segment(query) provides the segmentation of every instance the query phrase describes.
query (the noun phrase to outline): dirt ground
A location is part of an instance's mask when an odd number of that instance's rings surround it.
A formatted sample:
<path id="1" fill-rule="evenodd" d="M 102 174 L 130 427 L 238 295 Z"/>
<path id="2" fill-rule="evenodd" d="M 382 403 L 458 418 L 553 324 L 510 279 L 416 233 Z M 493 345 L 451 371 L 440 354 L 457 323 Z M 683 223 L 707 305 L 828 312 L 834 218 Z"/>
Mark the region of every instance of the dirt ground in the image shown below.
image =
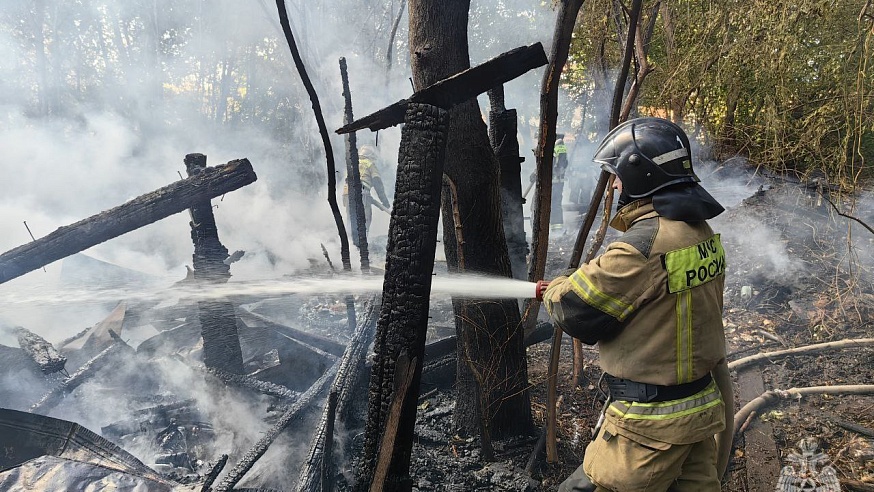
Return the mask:
<path id="1" fill-rule="evenodd" d="M 730 362 L 746 356 L 829 341 L 871 337 L 874 292 L 871 273 L 874 237 L 861 227 L 854 227 L 848 241 L 849 220 L 840 216 L 810 188 L 803 184 L 771 179 L 755 194 L 714 221 L 714 229 L 727 231 L 723 239 L 729 259 L 724 314 Z M 793 480 L 807 479 L 813 486 L 827 484 L 830 465 L 843 490 L 874 490 L 874 396 L 837 394 L 782 399 L 755 412 L 736 437 L 734 455 L 722 489 L 730 492 L 812 490 Z M 441 431 L 451 433 L 451 395 L 437 394 L 425 401 L 413 468 L 420 490 L 552 490 L 580 464 L 600 408 L 596 386 L 599 374 L 596 348 L 585 347 L 585 370 L 579 386 L 571 385 L 572 350 L 570 338 L 564 337 L 559 381 L 558 463 L 539 462 L 530 476 L 524 471 L 537 436 L 499 444 L 496 463 L 481 463 L 476 441 L 440 438 Z M 734 372 L 736 410 L 766 391 L 815 386 L 874 385 L 874 349 L 870 346 L 775 359 Z M 542 428 L 545 421 L 545 376 L 550 344 L 546 342 L 529 347 L 529 373 L 535 423 Z M 574 240 L 568 234 L 552 241 L 548 271 L 561 272 Z M 799 460 L 801 440 L 815 445 L 810 449 L 820 461 Z M 855 217 L 870 225 L 874 212 L 858 207 Z"/>

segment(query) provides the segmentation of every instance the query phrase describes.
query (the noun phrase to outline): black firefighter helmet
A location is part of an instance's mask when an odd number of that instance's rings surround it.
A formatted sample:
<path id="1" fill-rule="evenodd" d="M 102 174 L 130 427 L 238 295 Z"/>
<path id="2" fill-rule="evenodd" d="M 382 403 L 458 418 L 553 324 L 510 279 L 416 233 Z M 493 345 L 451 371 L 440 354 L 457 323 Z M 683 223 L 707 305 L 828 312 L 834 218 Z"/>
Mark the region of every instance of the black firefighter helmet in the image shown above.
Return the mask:
<path id="1" fill-rule="evenodd" d="M 619 203 L 652 197 L 654 209 L 661 215 L 670 219 L 688 221 L 705 220 L 716 216 L 725 209 L 697 183 L 701 180 L 693 172 L 691 152 L 688 137 L 678 125 L 660 118 L 647 117 L 629 120 L 617 126 L 605 137 L 595 153 L 593 160 L 601 165 L 602 169 L 616 175 L 622 182 L 622 196 Z"/>

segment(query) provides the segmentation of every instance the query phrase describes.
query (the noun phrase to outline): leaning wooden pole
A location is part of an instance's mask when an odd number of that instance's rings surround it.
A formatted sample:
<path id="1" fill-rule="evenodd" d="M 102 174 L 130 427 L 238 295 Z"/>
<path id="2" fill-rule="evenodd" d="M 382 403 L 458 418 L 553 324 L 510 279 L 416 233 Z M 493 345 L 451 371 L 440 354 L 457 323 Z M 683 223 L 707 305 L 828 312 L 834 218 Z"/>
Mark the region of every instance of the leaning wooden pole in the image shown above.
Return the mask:
<path id="1" fill-rule="evenodd" d="M 199 203 L 235 190 L 254 182 L 257 178 L 251 165 L 247 159 L 233 160 L 226 164 L 206 169 L 196 175 L 135 198 L 121 205 L 67 226 L 62 227 L 46 236 L 8 251 L 0 256 L 0 283 L 6 282 L 58 260 L 77 253 L 108 240 L 185 210 Z"/>
<path id="2" fill-rule="evenodd" d="M 317 93 L 309 77 L 295 41 L 285 6 L 285 0 L 276 0 L 280 23 L 296 67 L 310 99 L 326 155 L 328 188 L 328 202 L 333 213 L 340 238 L 341 246 L 341 260 L 345 271 L 351 270 L 351 263 L 349 245 L 347 233 L 336 198 L 336 173 L 335 162 L 332 147 Z"/>
<path id="3" fill-rule="evenodd" d="M 547 461 L 553 462 L 558 460 L 556 432 L 557 418 L 556 406 L 557 398 L 557 375 L 562 333 L 560 329 L 556 328 L 551 351 L 547 381 Z M 625 84 L 627 79 L 634 48 L 634 43 L 637 23 L 640 16 L 641 0 L 634 0 L 629 18 L 629 25 L 624 57 L 622 67 L 616 85 L 611 111 L 610 130 L 618 126 Z M 583 236 L 583 228 L 580 232 L 572 259 L 581 257 L 585 244 L 585 240 L 594 220 L 596 211 L 609 179 L 608 173 L 602 171 L 584 223 L 589 225 Z M 592 253 L 587 261 L 593 257 L 598 248 L 592 248 Z M 572 263 L 569 269 L 579 266 Z"/>
<path id="4" fill-rule="evenodd" d="M 563 0 L 557 17 L 549 63 L 542 82 L 539 138 L 536 153 L 536 183 L 532 230 L 532 252 L 528 272 L 528 281 L 536 281 L 542 279 L 545 272 L 552 193 L 551 187 L 553 170 L 553 148 L 555 140 L 558 111 L 558 90 L 561 74 L 568 57 L 573 30 L 584 0 Z M 526 332 L 533 330 L 537 320 L 540 304 L 537 299 L 529 299 L 523 312 L 522 324 Z M 557 451 L 547 446 L 547 459 L 554 462 L 557 458 Z M 555 415 L 555 398 L 547 403 L 547 414 Z M 556 373 L 549 373 L 547 379 L 548 388 L 555 385 Z M 561 331 L 556 327 L 556 336 L 560 342 Z M 554 436 L 555 430 L 547 427 L 547 432 Z M 553 436 L 551 443 L 556 442 Z"/>

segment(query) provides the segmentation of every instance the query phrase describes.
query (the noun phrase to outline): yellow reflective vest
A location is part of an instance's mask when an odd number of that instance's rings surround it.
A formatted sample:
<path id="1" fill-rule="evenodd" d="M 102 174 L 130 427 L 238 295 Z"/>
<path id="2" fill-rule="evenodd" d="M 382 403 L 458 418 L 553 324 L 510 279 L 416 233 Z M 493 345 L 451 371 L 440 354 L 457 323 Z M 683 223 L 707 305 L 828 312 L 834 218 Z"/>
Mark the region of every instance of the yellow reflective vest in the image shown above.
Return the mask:
<path id="1" fill-rule="evenodd" d="M 370 190 L 373 186 L 374 178 L 380 178 L 380 177 L 377 167 L 373 161 L 367 158 L 359 156 L 359 167 L 360 181 L 362 185 L 362 191 L 365 196 L 369 195 Z M 349 186 L 348 179 L 346 179 L 344 184 L 343 195 L 349 195 Z"/>

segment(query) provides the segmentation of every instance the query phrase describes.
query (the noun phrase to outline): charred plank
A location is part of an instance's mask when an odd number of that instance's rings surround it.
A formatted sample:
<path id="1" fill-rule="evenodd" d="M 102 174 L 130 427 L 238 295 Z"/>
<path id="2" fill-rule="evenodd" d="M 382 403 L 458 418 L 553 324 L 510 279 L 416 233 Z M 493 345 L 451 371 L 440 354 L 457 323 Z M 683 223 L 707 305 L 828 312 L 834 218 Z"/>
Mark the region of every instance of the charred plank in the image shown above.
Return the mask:
<path id="1" fill-rule="evenodd" d="M 70 225 L 61 227 L 48 235 L 8 251 L 0 256 L 0 284 L 16 278 L 38 268 L 159 220 L 183 211 L 195 204 L 235 190 L 254 182 L 257 178 L 251 165 L 247 159 L 240 159 L 205 170 L 197 175 L 174 183 L 131 200 L 121 205 Z"/>
<path id="2" fill-rule="evenodd" d="M 408 106 L 417 103 L 432 105 L 447 110 L 460 103 L 468 100 L 494 87 L 514 79 L 530 70 L 547 64 L 548 60 L 542 46 L 539 42 L 532 45 L 516 48 L 500 55 L 478 66 L 465 70 L 416 92 L 408 99 L 403 99 L 370 115 L 363 117 L 336 130 L 339 135 L 367 128 L 376 131 L 403 123 Z"/>
<path id="3" fill-rule="evenodd" d="M 58 404 L 63 398 L 67 394 L 85 382 L 107 363 L 111 355 L 121 352 L 125 348 L 132 350 L 131 348 L 122 342 L 112 344 L 87 362 L 78 370 L 67 379 L 60 384 L 45 395 L 37 402 L 30 407 L 30 413 L 41 412 L 46 412 Z"/>

